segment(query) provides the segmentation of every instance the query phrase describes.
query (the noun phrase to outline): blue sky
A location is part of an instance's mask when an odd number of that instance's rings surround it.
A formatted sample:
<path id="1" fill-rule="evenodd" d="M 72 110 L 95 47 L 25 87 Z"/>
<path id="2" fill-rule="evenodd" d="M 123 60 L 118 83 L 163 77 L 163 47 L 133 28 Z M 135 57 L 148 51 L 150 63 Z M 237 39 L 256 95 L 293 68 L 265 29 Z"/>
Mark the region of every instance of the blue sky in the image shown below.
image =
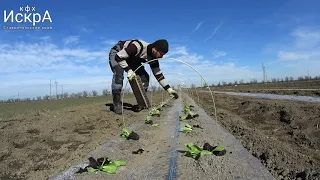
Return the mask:
<path id="1" fill-rule="evenodd" d="M 57 81 L 60 93 L 63 85 L 64 91 L 69 93 L 95 89 L 99 91 L 106 88 L 110 89 L 110 84 L 112 75 L 108 65 L 108 55 L 110 47 L 119 40 L 138 38 L 151 42 L 159 38 L 167 38 L 170 44 L 170 49 L 167 57 L 182 60 L 195 67 L 210 84 L 225 81 L 262 79 L 261 62 L 265 64 L 269 78 L 278 77 L 307 75 L 308 69 L 311 76 L 319 75 L 320 63 L 320 13 L 317 9 L 320 5 L 320 1 L 315 0 L 297 1 L 299 0 L 240 1 L 236 0 L 216 1 L 148 1 L 144 0 L 136 1 L 82 1 L 73 2 L 69 1 L 20 1 L 1 1 L 0 60 L 0 99 L 17 98 L 18 91 L 21 98 L 48 95 L 50 78 Z M 53 22 L 38 23 L 39 26 L 51 26 L 53 30 L 5 30 L 3 26 L 25 25 L 14 23 L 4 23 L 4 10 L 18 12 L 19 8 L 28 5 L 35 8 L 42 16 L 47 9 Z M 190 78 L 196 84 L 200 83 L 200 78 L 195 71 L 179 62 L 164 60 L 160 64 L 170 83 L 189 82 L 184 76 L 177 78 L 177 73 L 182 73 Z"/>

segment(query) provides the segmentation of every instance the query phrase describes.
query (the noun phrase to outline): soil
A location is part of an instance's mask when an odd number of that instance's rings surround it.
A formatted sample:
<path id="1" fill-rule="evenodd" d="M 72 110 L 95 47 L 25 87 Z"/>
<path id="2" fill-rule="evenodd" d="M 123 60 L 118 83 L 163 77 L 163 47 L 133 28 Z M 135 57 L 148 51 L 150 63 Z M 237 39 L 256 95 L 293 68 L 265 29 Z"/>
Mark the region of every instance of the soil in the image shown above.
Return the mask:
<path id="1" fill-rule="evenodd" d="M 8 117 L 0 117 L 0 179 L 47 179 L 51 176 L 63 171 L 80 161 L 87 160 L 90 153 L 100 147 L 107 140 L 120 136 L 124 124 L 122 120 L 122 116 L 115 114 L 109 110 L 110 100 L 109 101 L 79 105 L 52 110 L 44 109 L 32 111 Z M 129 110 L 125 110 L 125 117 L 131 117 L 125 119 L 125 125 L 129 125 L 136 122 L 144 123 L 145 118 L 148 111 L 147 109 L 137 113 Z M 136 104 L 135 99 L 131 98 L 124 102 L 131 104 Z M 161 96 L 159 97 L 153 97 L 154 102 L 160 102 Z M 34 106 L 31 102 L 29 106 Z"/>
<path id="2" fill-rule="evenodd" d="M 307 90 L 291 89 L 227 89 L 223 91 L 227 91 L 237 92 L 248 93 L 261 93 L 270 94 L 285 95 L 302 96 L 319 97 L 320 97 L 320 90 L 318 89 L 310 90 L 312 89 Z"/>
<path id="3" fill-rule="evenodd" d="M 233 134 L 236 138 L 240 140 L 244 147 L 262 162 L 277 179 L 294 179 L 298 178 L 305 179 L 320 179 L 320 104 L 309 103 L 305 102 L 261 99 L 248 97 L 232 96 L 220 94 L 214 94 L 215 98 L 218 122 L 227 130 Z M 214 117 L 214 112 L 212 100 L 208 93 L 201 91 L 199 104 L 210 114 Z"/>
<path id="4" fill-rule="evenodd" d="M 262 84 L 245 84 L 234 86 L 236 85 L 228 86 L 217 86 L 211 87 L 209 88 L 213 91 L 231 91 L 235 92 L 252 93 L 266 93 L 273 94 L 286 95 L 303 96 L 320 97 L 320 80 L 313 80 L 309 81 L 300 81 L 290 82 L 274 83 L 270 83 L 270 82 L 265 84 L 261 83 Z"/>
<path id="5" fill-rule="evenodd" d="M 53 110 L 32 111 L 7 118 L 1 118 L 0 125 L 0 179 L 48 179 L 67 171 L 72 167 L 80 164 L 83 169 L 89 157 L 97 158 L 107 157 L 113 160 L 123 160 L 127 162 L 126 166 L 120 168 L 116 174 L 100 173 L 82 173 L 77 175 L 77 179 L 168 179 L 168 175 L 175 175 L 180 179 L 272 179 L 271 174 L 277 179 L 320 179 L 320 132 L 320 104 L 315 104 L 290 101 L 271 100 L 246 97 L 231 96 L 220 94 L 215 94 L 219 124 L 215 124 L 210 115 L 214 118 L 212 102 L 208 93 L 201 92 L 200 96 L 199 107 L 188 96 L 182 96 L 177 100 L 172 100 L 162 109 L 160 117 L 153 116 L 153 123 L 161 124 L 156 127 L 144 123 L 149 110 L 138 112 L 125 110 L 125 125 L 122 120 L 122 116 L 114 114 L 104 105 L 111 102 L 85 104 Z M 205 155 L 198 160 L 182 156 L 182 151 L 187 149 L 183 144 L 187 142 L 193 142 L 201 146 L 208 142 L 211 146 L 223 145 L 226 149 L 226 154 L 217 155 Z M 193 132 L 186 134 L 179 133 L 178 140 L 176 134 L 177 119 L 180 105 L 191 105 L 195 106 L 196 112 L 200 115 L 180 123 L 188 122 L 193 128 Z M 139 135 L 139 140 L 127 140 L 120 137 L 121 131 L 124 126 L 128 126 Z M 172 161 L 176 163 L 177 174 L 171 174 Z M 153 102 L 160 104 L 161 95 L 153 98 Z M 125 101 L 134 105 L 135 99 Z M 176 161 L 172 160 L 173 155 L 177 157 Z M 76 172 L 81 168 L 77 168 L 71 171 Z M 226 130 L 219 128 L 221 124 Z M 174 155 L 176 148 L 179 153 Z"/>

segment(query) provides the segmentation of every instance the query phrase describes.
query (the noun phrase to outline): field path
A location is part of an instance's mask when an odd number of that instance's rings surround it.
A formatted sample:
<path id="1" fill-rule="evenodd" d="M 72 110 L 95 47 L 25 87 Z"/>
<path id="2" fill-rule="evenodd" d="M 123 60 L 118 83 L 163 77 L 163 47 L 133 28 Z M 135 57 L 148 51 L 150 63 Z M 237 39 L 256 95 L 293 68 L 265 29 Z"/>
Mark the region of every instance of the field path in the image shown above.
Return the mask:
<path id="1" fill-rule="evenodd" d="M 140 138 L 138 141 L 128 140 L 117 138 L 107 142 L 100 148 L 89 155 L 96 158 L 106 156 L 112 160 L 125 160 L 127 165 L 120 168 L 116 174 L 109 174 L 101 172 L 95 173 L 90 173 L 74 174 L 80 166 L 84 167 L 86 162 L 70 168 L 51 178 L 56 180 L 69 179 L 77 179 L 81 180 L 94 179 L 133 179 L 137 180 L 150 179 L 154 180 L 159 179 L 242 179 L 274 179 L 265 167 L 254 157 L 230 134 L 213 120 L 204 110 L 197 106 L 193 100 L 185 94 L 181 94 L 179 99 L 169 102 L 169 107 L 164 108 L 160 118 L 155 118 L 154 123 L 160 123 L 159 127 L 153 127 L 144 123 L 144 119 L 139 123 L 133 124 L 129 127 L 139 134 Z M 188 142 L 192 142 L 201 146 L 206 142 L 212 145 L 220 144 L 226 148 L 227 152 L 224 156 L 207 155 L 203 156 L 197 161 L 191 158 L 183 156 L 182 151 L 187 150 L 184 144 Z M 184 105 L 191 105 L 195 106 L 196 113 L 200 115 L 198 118 L 190 120 L 180 121 L 178 117 L 182 114 L 182 109 Z M 198 125 L 202 128 L 195 128 L 189 135 L 178 131 L 186 123 L 193 125 Z M 141 154 L 133 154 L 132 152 L 141 148 L 145 151 Z"/>

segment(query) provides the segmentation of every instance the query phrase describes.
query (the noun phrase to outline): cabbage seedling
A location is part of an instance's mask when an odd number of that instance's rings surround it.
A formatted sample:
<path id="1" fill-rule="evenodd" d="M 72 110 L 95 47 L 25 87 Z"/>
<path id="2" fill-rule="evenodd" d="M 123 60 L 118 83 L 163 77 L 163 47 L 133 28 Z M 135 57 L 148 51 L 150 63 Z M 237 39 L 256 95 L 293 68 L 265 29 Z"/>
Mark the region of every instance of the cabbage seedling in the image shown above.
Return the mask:
<path id="1" fill-rule="evenodd" d="M 123 128 L 122 131 L 121 137 L 126 139 L 128 140 L 130 139 L 135 140 L 139 140 L 139 135 L 136 133 L 132 131 L 130 131 L 126 128 Z"/>
<path id="2" fill-rule="evenodd" d="M 208 143 L 206 143 L 203 145 L 203 149 L 206 150 L 207 150 L 211 152 L 215 155 L 218 156 L 222 156 L 226 154 L 226 150 L 223 146 L 219 145 L 215 146 L 212 146 Z"/>
<path id="3" fill-rule="evenodd" d="M 187 122 L 184 127 L 181 128 L 181 131 L 185 133 L 189 133 L 193 130 L 191 124 L 190 126 Z"/>
<path id="4" fill-rule="evenodd" d="M 160 109 L 155 107 L 154 108 L 153 107 L 149 113 L 149 115 L 153 116 L 157 116 L 160 117 Z"/>
<path id="5" fill-rule="evenodd" d="M 153 124 L 152 117 L 153 116 L 149 115 L 146 117 L 145 124 Z"/>
<path id="6" fill-rule="evenodd" d="M 206 155 L 210 155 L 213 153 L 207 150 L 204 150 L 195 144 L 193 143 L 186 143 L 185 145 L 188 149 L 188 150 L 184 155 L 188 157 L 192 157 L 193 159 L 198 160 L 201 156 Z"/>
<path id="7" fill-rule="evenodd" d="M 92 157 L 90 157 L 89 160 L 89 165 L 84 168 L 85 169 L 81 168 L 77 171 L 77 173 L 88 172 L 95 172 L 99 171 L 106 172 L 111 174 L 115 174 L 117 172 L 117 168 L 121 166 L 125 166 L 127 164 L 125 161 L 121 160 L 116 161 L 112 161 L 107 158 L 100 158 L 96 160 Z"/>
<path id="8" fill-rule="evenodd" d="M 181 122 L 182 121 L 188 119 L 194 118 L 199 116 L 198 114 L 194 113 L 192 107 L 195 107 L 191 105 L 192 106 L 184 106 L 184 110 L 183 108 L 184 115 L 180 117 Z"/>

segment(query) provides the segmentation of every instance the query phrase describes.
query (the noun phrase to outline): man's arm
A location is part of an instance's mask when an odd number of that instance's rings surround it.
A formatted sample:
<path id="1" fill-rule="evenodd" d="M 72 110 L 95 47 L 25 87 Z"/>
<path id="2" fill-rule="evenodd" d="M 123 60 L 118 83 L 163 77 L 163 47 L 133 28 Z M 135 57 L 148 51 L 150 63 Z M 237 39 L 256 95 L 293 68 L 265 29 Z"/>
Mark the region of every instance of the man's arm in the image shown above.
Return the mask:
<path id="1" fill-rule="evenodd" d="M 150 62 L 150 66 L 152 70 L 153 74 L 161 86 L 166 90 L 168 90 L 170 87 L 171 86 L 167 83 L 165 78 L 160 68 L 160 65 L 158 60 L 157 60 Z"/>
<path id="2" fill-rule="evenodd" d="M 133 43 L 131 44 L 127 47 L 123 49 L 116 54 L 115 59 L 123 69 L 127 72 L 131 69 L 130 68 L 128 65 L 126 61 L 127 60 L 131 57 L 132 57 L 136 55 L 138 50 L 135 44 Z"/>
<path id="3" fill-rule="evenodd" d="M 176 100 L 179 97 L 176 91 L 172 89 L 168 83 L 167 83 L 165 78 L 163 74 L 160 69 L 160 66 L 158 60 L 157 60 L 150 62 L 150 66 L 155 77 L 158 81 L 161 86 L 170 94 L 170 96 L 175 98 Z"/>

